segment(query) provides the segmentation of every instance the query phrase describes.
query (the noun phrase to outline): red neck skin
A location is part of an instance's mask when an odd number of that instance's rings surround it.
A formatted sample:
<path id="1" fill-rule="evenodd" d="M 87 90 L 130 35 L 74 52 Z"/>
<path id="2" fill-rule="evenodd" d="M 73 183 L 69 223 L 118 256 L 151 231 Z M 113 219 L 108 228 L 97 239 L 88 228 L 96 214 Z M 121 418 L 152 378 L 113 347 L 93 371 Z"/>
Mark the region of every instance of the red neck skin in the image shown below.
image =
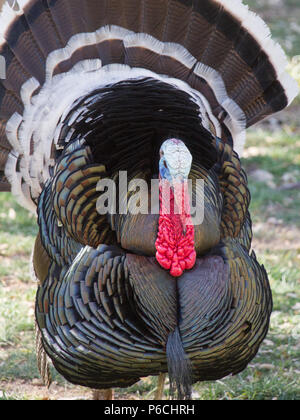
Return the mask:
<path id="1" fill-rule="evenodd" d="M 170 196 L 163 194 L 162 184 L 160 182 L 160 208 L 159 229 L 156 244 L 156 258 L 159 264 L 164 268 L 170 271 L 171 276 L 178 277 L 182 275 L 185 270 L 193 268 L 196 261 L 196 255 L 194 239 L 194 228 L 190 214 L 189 195 L 187 185 L 181 183 L 174 187 L 177 198 L 181 195 L 180 205 L 181 210 L 177 208 L 174 197 L 173 189 L 169 186 Z"/>

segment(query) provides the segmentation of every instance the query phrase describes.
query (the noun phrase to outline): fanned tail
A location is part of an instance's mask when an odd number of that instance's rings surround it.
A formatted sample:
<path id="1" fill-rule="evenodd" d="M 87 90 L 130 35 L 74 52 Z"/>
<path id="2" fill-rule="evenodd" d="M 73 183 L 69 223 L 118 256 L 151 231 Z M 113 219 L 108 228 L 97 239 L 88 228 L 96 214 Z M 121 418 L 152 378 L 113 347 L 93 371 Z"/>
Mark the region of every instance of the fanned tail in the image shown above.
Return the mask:
<path id="1" fill-rule="evenodd" d="M 5 78 L 0 81 L 0 190 L 6 190 L 10 188 L 24 206 L 34 211 L 37 199 L 54 163 L 57 144 L 63 120 L 79 98 L 102 86 L 130 78 L 148 77 L 162 78 L 180 89 L 187 91 L 198 103 L 203 126 L 226 142 L 233 142 L 235 149 L 241 156 L 245 140 L 245 128 L 286 107 L 298 93 L 297 85 L 285 71 L 286 58 L 281 48 L 271 39 L 270 32 L 265 23 L 238 0 L 38 0 L 18 0 L 19 10 L 14 10 L 6 3 L 0 16 L 0 54 L 5 62 Z"/>

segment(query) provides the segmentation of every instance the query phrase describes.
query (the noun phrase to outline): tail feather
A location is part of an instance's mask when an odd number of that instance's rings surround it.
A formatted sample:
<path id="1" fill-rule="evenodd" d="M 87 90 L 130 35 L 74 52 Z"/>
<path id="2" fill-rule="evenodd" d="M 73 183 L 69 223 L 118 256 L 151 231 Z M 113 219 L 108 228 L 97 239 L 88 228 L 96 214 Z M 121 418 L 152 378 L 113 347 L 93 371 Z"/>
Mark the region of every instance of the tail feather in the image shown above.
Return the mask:
<path id="1" fill-rule="evenodd" d="M 139 15 L 137 19 L 139 23 L 138 29 L 134 32 L 150 34 L 154 37 L 161 40 L 165 31 L 166 23 L 166 19 L 168 12 L 168 2 L 162 0 L 155 2 L 140 2 L 140 6 Z M 128 2 L 134 5 L 137 1 L 132 1 Z M 133 28 L 131 25 L 127 27 Z"/>
<path id="2" fill-rule="evenodd" d="M 5 39 L 7 44 L 23 68 L 32 76 L 38 79 L 42 84 L 44 80 L 44 69 L 45 57 L 38 44 L 27 22 L 25 15 L 21 14 L 12 26 L 12 30 L 4 34 Z"/>
<path id="3" fill-rule="evenodd" d="M 182 40 L 185 38 L 189 25 L 190 19 L 193 9 L 187 4 L 191 2 L 181 1 L 177 1 L 173 2 L 167 0 L 167 12 L 162 36 L 161 40 L 164 42 L 169 42 L 182 44 Z"/>
<path id="4" fill-rule="evenodd" d="M 97 13 L 96 8 L 95 1 L 84 1 L 80 2 L 80 0 L 59 1 L 53 0 L 47 0 L 48 6 L 48 13 L 50 12 L 52 20 L 56 28 L 56 37 L 57 33 L 64 47 L 68 42 L 69 40 L 74 34 L 83 32 L 87 32 L 94 29 L 90 28 L 92 21 L 87 20 L 86 9 L 87 8 L 86 3 L 94 3 L 94 12 Z M 47 37 L 51 37 L 52 33 L 47 33 Z M 101 2 L 98 2 L 99 10 L 101 7 Z"/>
<path id="5" fill-rule="evenodd" d="M 50 52 L 57 49 L 64 47 L 64 42 L 60 34 L 59 29 L 55 23 L 51 13 L 52 8 L 49 8 L 47 0 L 41 0 L 33 3 L 28 3 L 24 8 L 24 15 L 33 37 L 36 41 L 38 46 L 44 57 L 46 59 Z"/>
<path id="6" fill-rule="evenodd" d="M 217 12 L 208 9 L 212 6 L 212 4 L 214 8 L 216 5 L 211 2 L 198 2 L 194 6 L 187 30 L 182 45 L 195 57 L 199 60 L 203 55 L 207 47 L 207 42 L 213 34 L 215 30 L 215 26 L 211 24 L 213 14 L 218 13 L 219 7 L 217 8 Z"/>

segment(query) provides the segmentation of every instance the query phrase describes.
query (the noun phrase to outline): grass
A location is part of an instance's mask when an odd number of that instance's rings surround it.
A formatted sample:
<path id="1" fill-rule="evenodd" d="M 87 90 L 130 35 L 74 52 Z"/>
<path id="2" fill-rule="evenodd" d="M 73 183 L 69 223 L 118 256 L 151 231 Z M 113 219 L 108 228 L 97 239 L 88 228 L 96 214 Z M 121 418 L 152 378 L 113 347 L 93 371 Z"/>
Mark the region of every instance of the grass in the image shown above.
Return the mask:
<path id="1" fill-rule="evenodd" d="M 262 128 L 249 131 L 247 143 L 246 157 L 243 161 L 243 165 L 249 175 L 250 186 L 253 199 L 251 206 L 251 213 L 254 222 L 259 222 L 261 218 L 261 212 L 262 210 L 265 218 L 273 216 L 287 224 L 300 224 L 300 193 L 299 189 L 283 189 L 288 184 L 295 184 L 300 182 L 300 136 L 298 131 L 291 133 L 288 126 L 283 128 L 273 133 Z M 260 182 L 255 182 L 250 175 L 257 169 L 262 169 L 268 172 L 273 178 L 271 185 Z"/>
<path id="2" fill-rule="evenodd" d="M 300 400 L 300 198 L 300 189 L 284 189 L 287 183 L 300 183 L 300 126 L 297 118 L 299 99 L 291 110 L 276 117 L 275 124 L 262 124 L 249 131 L 246 151 L 243 164 L 247 171 L 252 195 L 251 214 L 253 219 L 254 239 L 253 246 L 260 261 L 267 269 L 273 293 L 274 306 L 269 333 L 258 354 L 245 371 L 235 377 L 229 377 L 220 381 L 199 383 L 194 388 L 194 398 L 202 400 Z M 35 218 L 17 205 L 11 195 L 2 193 L 0 197 L 0 400 L 19 399 L 46 399 L 49 395 L 40 384 L 36 365 L 34 343 L 34 304 L 36 285 L 31 279 L 29 261 L 37 230 Z M 300 45 L 300 10 L 297 0 L 248 0 L 248 4 L 261 14 L 270 24 L 274 36 L 282 43 L 290 58 L 290 72 L 300 81 L 300 58 L 296 47 Z M 54 384 L 50 390 L 50 398 L 90 398 L 84 388 L 71 386 L 59 375 L 55 373 Z M 127 390 L 118 390 L 118 398 L 151 399 L 156 388 L 156 378 L 146 378 Z M 271 182 L 258 182 L 254 175 L 257 169 L 265 170 L 272 178 Z M 167 385 L 165 391 L 167 398 L 168 390 Z"/>
<path id="3" fill-rule="evenodd" d="M 29 216 L 28 212 L 19 207 L 12 198 L 11 194 L 3 193 L 0 197 L 0 317 L 0 381 L 13 377 L 31 378 L 35 367 L 33 331 L 34 300 L 36 287 L 32 282 L 30 275 L 29 262 L 37 229 L 35 219 Z"/>
<path id="4" fill-rule="evenodd" d="M 271 29 L 274 39 L 281 43 L 282 46 L 291 58 L 292 57 L 299 54 L 300 18 L 300 9 L 298 0 L 244 0 L 244 3 L 248 4 L 250 8 L 255 11 L 267 22 Z"/>

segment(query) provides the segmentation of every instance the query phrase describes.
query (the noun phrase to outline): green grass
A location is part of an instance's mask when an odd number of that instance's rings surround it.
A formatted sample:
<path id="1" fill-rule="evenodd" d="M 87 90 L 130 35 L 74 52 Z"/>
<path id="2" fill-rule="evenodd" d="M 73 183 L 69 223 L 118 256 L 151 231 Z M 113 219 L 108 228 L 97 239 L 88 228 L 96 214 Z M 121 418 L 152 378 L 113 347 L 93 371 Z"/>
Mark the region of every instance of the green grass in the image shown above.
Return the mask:
<path id="1" fill-rule="evenodd" d="M 244 3 L 249 5 L 250 9 L 258 13 L 268 24 L 271 30 L 273 36 L 283 47 L 290 57 L 300 54 L 299 48 L 300 28 L 299 21 L 300 23 L 300 15 L 299 0 L 244 0 Z"/>
<path id="2" fill-rule="evenodd" d="M 268 218 L 273 216 L 287 224 L 292 225 L 300 226 L 300 189 L 291 189 L 283 190 L 282 187 L 288 183 L 300 183 L 300 135 L 299 131 L 293 132 L 287 131 L 287 126 L 282 129 L 274 133 L 261 129 L 256 129 L 249 130 L 247 144 L 246 157 L 242 161 L 249 177 L 252 200 L 250 210 L 254 222 L 266 221 Z M 257 169 L 263 169 L 273 176 L 273 186 L 262 182 L 256 182 L 252 179 L 251 173 Z"/>
<path id="3" fill-rule="evenodd" d="M 13 378 L 27 378 L 38 377 L 34 352 L 34 323 L 33 319 L 36 285 L 32 282 L 30 274 L 30 258 L 37 230 L 35 217 L 30 215 L 18 205 L 9 193 L 0 193 L 0 200 L 0 377 L 1 381 Z M 6 398 L 4 393 L 0 399 Z"/>
<path id="4" fill-rule="evenodd" d="M 37 233 L 37 226 L 35 216 L 29 215 L 27 211 L 20 207 L 15 201 L 11 199 L 11 194 L 7 193 L 1 193 L 0 198 L 0 271 L 0 280 L 12 278 L 26 282 L 30 282 L 30 270 L 29 261 L 35 237 Z"/>

